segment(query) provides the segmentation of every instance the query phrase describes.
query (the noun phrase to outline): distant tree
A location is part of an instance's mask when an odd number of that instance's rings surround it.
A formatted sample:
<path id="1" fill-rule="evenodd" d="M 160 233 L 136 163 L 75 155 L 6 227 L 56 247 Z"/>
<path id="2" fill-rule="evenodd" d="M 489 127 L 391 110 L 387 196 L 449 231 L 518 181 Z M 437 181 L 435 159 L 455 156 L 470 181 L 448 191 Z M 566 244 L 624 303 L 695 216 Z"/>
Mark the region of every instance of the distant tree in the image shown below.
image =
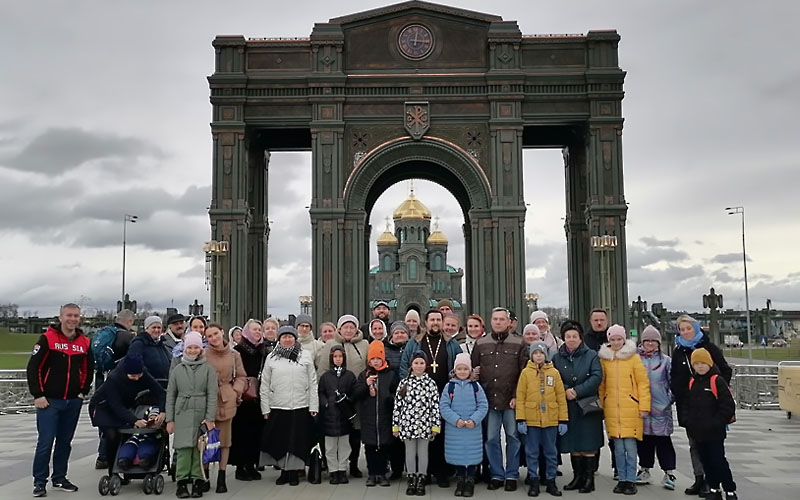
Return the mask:
<path id="1" fill-rule="evenodd" d="M 0 304 L 0 318 L 5 319 L 18 318 L 18 304 L 9 303 L 7 304 Z"/>

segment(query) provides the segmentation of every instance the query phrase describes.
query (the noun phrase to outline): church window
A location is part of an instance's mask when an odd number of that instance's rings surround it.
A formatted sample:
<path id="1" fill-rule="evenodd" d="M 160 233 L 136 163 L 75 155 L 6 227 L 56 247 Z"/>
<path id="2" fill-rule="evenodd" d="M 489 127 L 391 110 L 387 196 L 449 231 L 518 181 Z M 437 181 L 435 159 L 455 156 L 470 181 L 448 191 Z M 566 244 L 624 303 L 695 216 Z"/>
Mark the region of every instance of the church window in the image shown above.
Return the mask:
<path id="1" fill-rule="evenodd" d="M 385 255 L 383 259 L 383 270 L 386 271 L 391 271 L 392 269 L 392 261 L 391 256 L 387 255 Z"/>
<path id="2" fill-rule="evenodd" d="M 433 263 L 433 269 L 436 270 L 442 270 L 443 268 L 442 256 L 438 254 L 434 256 Z"/>
<path id="3" fill-rule="evenodd" d="M 408 277 L 409 281 L 416 280 L 417 278 L 417 261 L 415 258 L 411 258 L 408 262 Z"/>

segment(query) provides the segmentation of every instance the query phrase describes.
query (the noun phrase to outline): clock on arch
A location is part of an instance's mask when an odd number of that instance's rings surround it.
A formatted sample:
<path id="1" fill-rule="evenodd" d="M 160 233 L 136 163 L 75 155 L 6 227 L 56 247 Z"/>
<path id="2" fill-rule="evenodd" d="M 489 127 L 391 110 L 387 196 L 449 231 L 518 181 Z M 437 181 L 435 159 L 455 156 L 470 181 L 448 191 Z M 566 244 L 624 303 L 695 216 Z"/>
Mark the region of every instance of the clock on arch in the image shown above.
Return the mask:
<path id="1" fill-rule="evenodd" d="M 434 40 L 433 35 L 429 28 L 421 24 L 410 24 L 402 29 L 398 37 L 398 47 L 401 54 L 408 59 L 417 60 L 427 57 L 431 52 L 434 46 Z"/>

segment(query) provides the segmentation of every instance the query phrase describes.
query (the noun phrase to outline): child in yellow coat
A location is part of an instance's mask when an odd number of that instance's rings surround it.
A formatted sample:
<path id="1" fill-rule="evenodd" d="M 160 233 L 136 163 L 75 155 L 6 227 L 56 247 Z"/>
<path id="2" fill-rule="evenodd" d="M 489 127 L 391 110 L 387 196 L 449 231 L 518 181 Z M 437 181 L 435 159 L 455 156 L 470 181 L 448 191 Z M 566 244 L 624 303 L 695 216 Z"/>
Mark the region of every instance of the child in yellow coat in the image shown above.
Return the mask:
<path id="1" fill-rule="evenodd" d="M 649 414 L 651 401 L 648 374 L 637 352 L 636 342 L 626 339 L 626 331 L 623 326 L 614 325 L 607 330 L 608 343 L 603 345 L 598 353 L 603 369 L 603 379 L 598 390 L 604 411 L 606 429 L 609 439 L 614 441 L 614 451 L 620 481 L 614 489 L 614 493 L 636 494 L 637 440 L 643 439 L 643 418 Z"/>
<path id="2" fill-rule="evenodd" d="M 557 451 L 556 444 L 557 434 L 564 435 L 567 431 L 568 413 L 564 387 L 560 374 L 548 358 L 548 346 L 542 341 L 534 341 L 529 346 L 529 361 L 521 373 L 516 392 L 516 416 L 519 434 L 525 437 L 525 445 L 529 483 L 528 496 L 538 496 L 540 481 L 538 474 L 539 451 L 541 446 L 546 462 L 546 477 L 541 479 L 542 484 L 546 485 L 546 491 L 554 496 L 562 496 L 556 484 L 557 468 Z"/>

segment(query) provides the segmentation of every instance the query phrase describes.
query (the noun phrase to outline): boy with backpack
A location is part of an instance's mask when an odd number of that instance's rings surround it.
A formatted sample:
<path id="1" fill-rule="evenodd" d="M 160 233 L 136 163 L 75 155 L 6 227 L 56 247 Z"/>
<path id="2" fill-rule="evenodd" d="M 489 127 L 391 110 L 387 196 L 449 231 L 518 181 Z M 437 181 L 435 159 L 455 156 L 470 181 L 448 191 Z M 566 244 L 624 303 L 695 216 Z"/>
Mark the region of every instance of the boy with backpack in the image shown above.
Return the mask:
<path id="1" fill-rule="evenodd" d="M 462 353 L 456 356 L 454 364 L 454 376 L 448 383 L 440 398 L 440 414 L 446 425 L 445 440 L 445 457 L 448 463 L 455 467 L 457 480 L 455 496 L 472 497 L 474 493 L 476 467 L 482 462 L 483 437 L 481 424 L 488 412 L 488 401 L 484 391 L 478 382 L 470 379 L 472 371 L 470 354 Z"/>
<path id="2" fill-rule="evenodd" d="M 691 361 L 694 374 L 689 383 L 688 404 L 684 409 L 688 435 L 696 441 L 702 464 L 706 474 L 706 480 L 711 492 L 705 499 L 712 500 L 721 500 L 723 488 L 726 500 L 737 500 L 736 487 L 729 464 L 725 455 L 724 443 L 727 425 L 735 421 L 735 404 L 730 389 L 714 363 L 710 353 L 704 347 L 693 351 Z"/>

